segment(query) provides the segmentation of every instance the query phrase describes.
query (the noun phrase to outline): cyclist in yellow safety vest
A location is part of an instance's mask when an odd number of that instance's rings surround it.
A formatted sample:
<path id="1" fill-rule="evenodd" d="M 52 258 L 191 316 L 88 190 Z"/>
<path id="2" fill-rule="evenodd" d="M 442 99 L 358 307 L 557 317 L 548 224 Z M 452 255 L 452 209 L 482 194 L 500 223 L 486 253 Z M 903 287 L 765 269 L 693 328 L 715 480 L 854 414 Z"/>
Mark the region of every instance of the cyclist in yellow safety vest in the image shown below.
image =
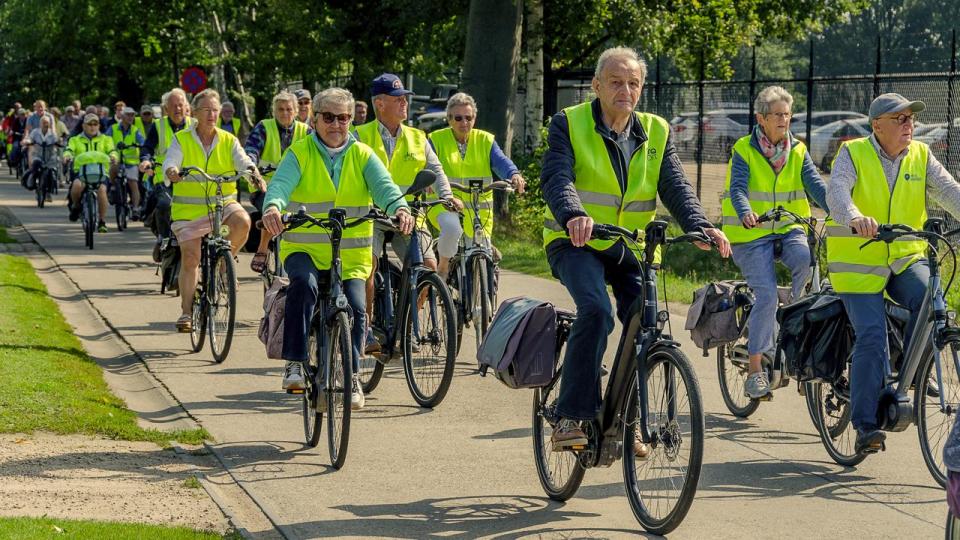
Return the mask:
<path id="1" fill-rule="evenodd" d="M 70 191 L 69 221 L 78 221 L 81 210 L 80 199 L 84 186 L 83 179 L 95 180 L 99 176 L 99 184 L 97 188 L 98 208 L 98 231 L 102 233 L 107 231 L 105 220 L 107 205 L 106 182 L 109 177 L 109 165 L 117 163 L 119 158 L 111 138 L 100 133 L 100 118 L 95 114 L 86 114 L 83 119 L 82 133 L 70 138 L 63 157 L 64 163 L 73 163 L 72 174 L 73 180 Z M 78 172 L 84 178 L 77 178 Z"/>
<path id="2" fill-rule="evenodd" d="M 541 188 L 546 204 L 543 234 L 547 259 L 555 276 L 560 279 L 576 303 L 577 315 L 568 340 L 556 410 L 561 419 L 551 437 L 553 451 L 563 451 L 588 442 L 580 422 L 595 420 L 600 404 L 600 366 L 615 319 L 606 288 L 609 283 L 617 300 L 617 317 L 624 323 L 633 303 L 642 295 L 642 277 L 634 259 L 640 255 L 622 241 L 590 239 L 594 223 L 617 225 L 629 229 L 642 229 L 655 218 L 657 196 L 685 231 L 702 230 L 716 242 L 723 257 L 730 255 L 730 246 L 724 234 L 707 220 L 700 204 L 686 178 L 671 139 L 668 121 L 652 114 L 635 112 L 646 74 L 646 65 L 631 48 L 617 47 L 603 51 L 598 60 L 591 87 L 598 98 L 560 111 L 550 123 L 548 139 L 549 148 L 544 157 Z M 640 458 L 647 458 L 651 449 L 637 438 L 631 451 Z"/>
<path id="3" fill-rule="evenodd" d="M 877 424 L 877 411 L 890 369 L 884 293 L 912 312 L 904 342 L 905 351 L 927 288 L 930 271 L 926 259 L 927 242 L 904 237 L 889 244 L 877 242 L 861 248 L 865 238 L 874 238 L 880 224 L 900 224 L 921 230 L 927 218 L 928 197 L 955 217 L 960 216 L 960 186 L 933 154 L 927 144 L 914 140 L 915 113 L 925 110 L 924 102 L 908 100 L 897 93 L 879 95 L 870 105 L 869 114 L 872 131 L 871 136 L 844 142 L 833 163 L 826 197 L 832 215 L 827 222 L 827 259 L 830 280 L 834 290 L 840 295 L 856 336 L 853 348 L 850 375 L 851 422 L 857 431 L 856 452 L 877 452 L 883 445 L 885 436 Z"/>
<path id="4" fill-rule="evenodd" d="M 281 91 L 272 98 L 273 118 L 260 121 L 251 132 L 244 145 L 244 150 L 251 159 L 257 163 L 259 167 L 278 166 L 282 156 L 291 144 L 308 136 L 312 131 L 307 125 L 297 119 L 298 104 L 295 95 L 286 91 Z M 258 248 L 251 261 L 251 269 L 257 273 L 263 272 L 268 257 L 269 245 L 272 235 L 264 229 L 261 234 Z M 264 193 L 259 191 L 251 194 L 251 202 L 259 211 L 263 211 Z M 269 171 L 264 177 L 268 185 L 274 173 Z"/>
<path id="5" fill-rule="evenodd" d="M 134 124 L 145 138 L 146 138 L 148 132 L 155 122 L 153 107 L 145 103 L 140 110 L 140 115 L 135 120 Z"/>
<path id="6" fill-rule="evenodd" d="M 214 210 L 214 198 L 217 188 L 213 182 L 198 181 L 197 177 L 189 175 L 181 179 L 179 171 L 188 166 L 197 167 L 212 176 L 222 175 L 233 176 L 239 171 L 250 170 L 252 174 L 251 183 L 261 189 L 265 187 L 253 161 L 245 154 L 234 136 L 216 127 L 216 121 L 220 112 L 219 94 L 211 88 L 197 94 L 192 101 L 197 115 L 197 124 L 176 133 L 167 149 L 162 167 L 166 179 L 173 183 L 172 228 L 180 247 L 182 257 L 179 280 L 182 313 L 176 324 L 178 332 L 192 331 L 192 313 L 193 292 L 196 288 L 198 268 L 200 262 L 202 237 L 211 232 L 210 212 Z M 251 224 L 249 216 L 237 199 L 236 181 L 222 184 L 222 193 L 227 200 L 222 208 L 223 224 L 230 230 L 227 234 L 234 256 L 245 243 Z"/>
<path id="7" fill-rule="evenodd" d="M 502 151 L 491 133 L 474 128 L 477 112 L 476 102 L 470 95 L 460 92 L 450 97 L 446 105 L 448 127 L 431 133 L 429 139 L 441 163 L 449 181 L 468 188 L 471 180 L 482 180 L 486 186 L 494 180 L 494 174 L 513 183 L 518 194 L 522 194 L 526 183 L 516 166 Z M 493 227 L 493 192 L 488 192 L 480 196 L 480 218 L 487 239 L 492 239 Z M 464 202 L 463 230 L 468 237 L 473 237 L 473 223 L 474 213 L 469 200 L 470 194 L 452 190 L 453 196 Z M 437 271 L 443 276 L 448 275 L 450 257 L 440 254 Z M 428 215 L 433 226 L 439 228 L 438 217 L 447 212 L 441 207 L 433 207 Z"/>
<path id="8" fill-rule="evenodd" d="M 790 134 L 791 109 L 794 97 L 777 85 L 760 90 L 755 100 L 757 125 L 751 134 L 739 139 L 733 147 L 722 205 L 723 230 L 732 244 L 733 258 L 753 292 L 755 300 L 748 319 L 749 333 L 747 348 L 750 366 L 744 388 L 744 395 L 751 399 L 769 399 L 772 394 L 766 371 L 761 368 L 764 353 L 772 360 L 774 352 L 776 311 L 779 303 L 775 262 L 778 257 L 790 270 L 792 277 L 792 300 L 800 297 L 811 274 L 809 248 L 804 228 L 790 221 L 756 223 L 760 214 L 780 206 L 808 219 L 811 215 L 808 194 L 821 208 L 825 208 L 825 185 L 804 145 Z"/>
<path id="9" fill-rule="evenodd" d="M 120 151 L 121 161 L 119 165 L 123 173 L 115 176 L 126 178 L 132 205 L 132 212 L 131 221 L 138 221 L 140 217 L 140 196 L 138 163 L 139 165 L 139 149 L 135 147 Z M 105 134 L 113 139 L 115 147 L 121 143 L 125 145 L 143 145 L 144 137 L 134 123 L 135 112 L 133 108 L 125 106 L 122 110 L 120 122 L 111 125 Z"/>
<path id="10" fill-rule="evenodd" d="M 263 223 L 272 236 L 283 232 L 282 211 L 296 212 L 301 207 L 317 219 L 327 218 L 332 208 L 346 209 L 347 218 L 365 216 L 374 204 L 398 218 L 401 233 L 409 235 L 413 228 L 413 219 L 399 189 L 391 179 L 389 172 L 371 148 L 350 135 L 349 129 L 354 110 L 354 100 L 350 92 L 339 88 L 330 88 L 318 94 L 314 101 L 316 133 L 293 143 L 285 154 L 267 190 Z M 308 357 L 307 335 L 318 294 L 319 277 L 331 267 L 330 235 L 319 227 L 303 227 L 283 234 L 280 247 L 284 270 L 290 279 L 285 307 L 282 356 L 287 361 L 282 388 L 292 390 L 304 388 L 302 364 Z M 365 282 L 373 270 L 371 251 L 374 224 L 367 222 L 343 231 L 341 251 L 343 290 L 353 311 L 353 375 L 351 404 L 354 409 L 363 408 L 364 398 L 357 374 L 366 325 L 365 300 Z"/>
<path id="11" fill-rule="evenodd" d="M 239 118 L 235 116 L 235 108 L 232 102 L 226 101 L 221 104 L 221 114 L 217 121 L 217 127 L 232 134 L 242 142 L 240 131 L 241 131 L 241 122 Z"/>

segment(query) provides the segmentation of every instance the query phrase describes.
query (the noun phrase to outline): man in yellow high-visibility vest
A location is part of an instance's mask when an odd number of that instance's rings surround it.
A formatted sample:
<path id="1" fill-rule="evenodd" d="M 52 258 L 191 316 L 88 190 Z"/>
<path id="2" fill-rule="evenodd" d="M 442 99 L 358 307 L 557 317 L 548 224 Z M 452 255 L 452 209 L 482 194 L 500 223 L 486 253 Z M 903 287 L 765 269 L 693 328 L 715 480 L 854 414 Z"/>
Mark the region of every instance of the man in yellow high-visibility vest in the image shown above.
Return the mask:
<path id="1" fill-rule="evenodd" d="M 856 452 L 876 452 L 882 448 L 886 436 L 876 423 L 879 398 L 890 371 L 884 293 L 911 311 L 911 318 L 904 341 L 905 348 L 927 288 L 930 271 L 926 261 L 926 242 L 904 237 L 889 244 L 878 242 L 861 248 L 865 238 L 874 238 L 880 224 L 900 224 L 921 230 L 927 218 L 927 196 L 954 216 L 960 216 L 960 186 L 924 143 L 913 140 L 915 114 L 926 109 L 923 102 L 909 100 L 898 94 L 882 94 L 872 102 L 869 111 L 872 134 L 868 137 L 844 142 L 835 158 L 826 196 L 831 215 L 827 223 L 827 259 L 831 284 L 842 300 L 856 336 L 850 371 L 851 422 L 857 431 Z"/>

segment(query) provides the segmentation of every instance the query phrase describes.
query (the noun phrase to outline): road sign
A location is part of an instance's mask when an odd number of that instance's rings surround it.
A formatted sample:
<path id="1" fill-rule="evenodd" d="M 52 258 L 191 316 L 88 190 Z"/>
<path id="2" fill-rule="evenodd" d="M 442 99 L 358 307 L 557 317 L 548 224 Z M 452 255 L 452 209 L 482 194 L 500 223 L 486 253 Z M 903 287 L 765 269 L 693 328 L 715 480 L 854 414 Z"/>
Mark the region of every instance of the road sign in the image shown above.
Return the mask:
<path id="1" fill-rule="evenodd" d="M 192 66 L 185 69 L 182 74 L 180 80 L 181 87 L 188 93 L 195 94 L 207 88 L 207 77 L 205 71 L 201 68 L 197 66 Z"/>

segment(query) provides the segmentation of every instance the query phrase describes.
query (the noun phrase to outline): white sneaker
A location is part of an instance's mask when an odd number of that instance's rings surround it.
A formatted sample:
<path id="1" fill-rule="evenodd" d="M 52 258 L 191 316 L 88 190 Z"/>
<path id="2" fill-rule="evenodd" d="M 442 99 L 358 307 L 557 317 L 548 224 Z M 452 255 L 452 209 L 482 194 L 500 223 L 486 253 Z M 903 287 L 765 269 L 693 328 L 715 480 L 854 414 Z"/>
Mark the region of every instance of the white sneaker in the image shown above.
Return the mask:
<path id="1" fill-rule="evenodd" d="M 287 361 L 285 368 L 282 385 L 283 390 L 305 390 L 305 382 L 303 374 L 302 362 Z"/>
<path id="2" fill-rule="evenodd" d="M 354 375 L 352 379 L 351 410 L 358 410 L 363 408 L 365 404 L 365 397 L 363 393 L 362 386 L 357 375 Z"/>

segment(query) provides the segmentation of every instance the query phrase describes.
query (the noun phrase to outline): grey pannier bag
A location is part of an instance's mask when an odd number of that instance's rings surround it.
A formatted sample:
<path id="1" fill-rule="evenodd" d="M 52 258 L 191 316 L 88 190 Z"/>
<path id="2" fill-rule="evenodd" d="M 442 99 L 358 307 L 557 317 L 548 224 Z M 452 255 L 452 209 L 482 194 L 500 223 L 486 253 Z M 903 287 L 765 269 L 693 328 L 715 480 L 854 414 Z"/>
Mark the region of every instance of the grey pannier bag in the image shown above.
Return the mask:
<path id="1" fill-rule="evenodd" d="M 495 376 L 507 386 L 514 389 L 540 387 L 550 383 L 556 368 L 557 326 L 557 315 L 554 306 L 547 302 L 527 297 L 514 297 L 501 303 L 477 353 L 481 373 L 484 377 L 488 370 L 493 370 Z"/>
<path id="2" fill-rule="evenodd" d="M 753 303 L 752 295 L 748 291 L 745 282 L 725 280 L 711 283 L 695 291 L 693 302 L 688 312 L 685 329 L 691 331 L 691 338 L 698 347 L 702 348 L 706 357 L 708 349 L 735 341 L 741 336 L 743 328 L 738 325 L 736 307 L 744 306 L 744 313 L 748 312 Z"/>
<path id="3" fill-rule="evenodd" d="M 284 315 L 286 291 L 289 281 L 287 277 L 276 277 L 265 294 L 263 304 L 264 314 L 260 322 L 258 337 L 265 346 L 268 359 L 282 359 Z"/>

